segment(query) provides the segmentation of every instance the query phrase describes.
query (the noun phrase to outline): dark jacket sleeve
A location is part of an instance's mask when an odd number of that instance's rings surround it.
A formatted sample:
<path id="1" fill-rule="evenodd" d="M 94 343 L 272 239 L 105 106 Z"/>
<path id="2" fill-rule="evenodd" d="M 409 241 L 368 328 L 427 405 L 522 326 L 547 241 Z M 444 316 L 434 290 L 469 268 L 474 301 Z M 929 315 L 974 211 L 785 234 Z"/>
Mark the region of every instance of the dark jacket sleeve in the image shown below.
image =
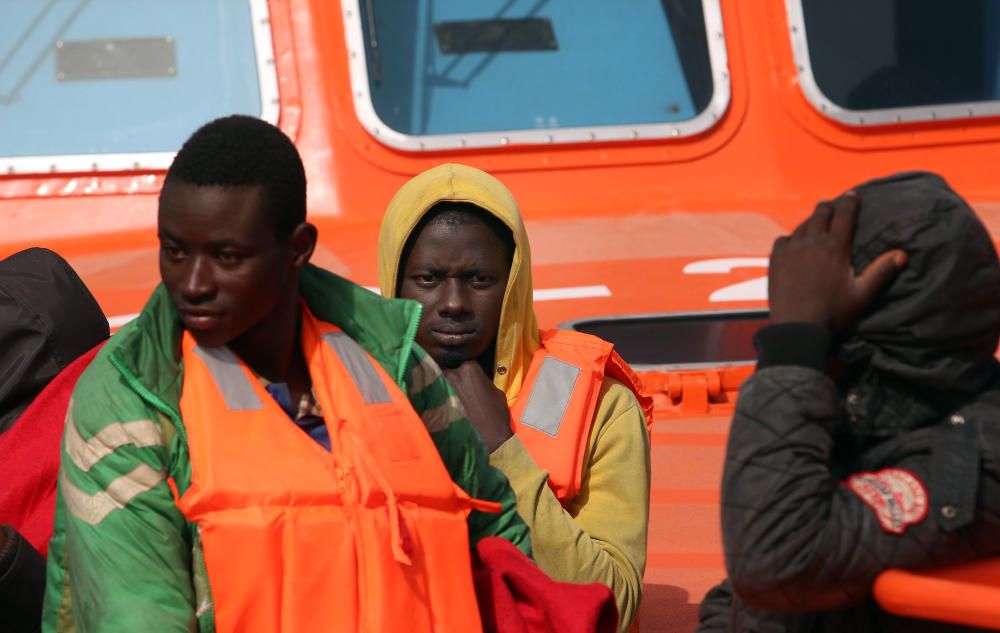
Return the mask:
<path id="1" fill-rule="evenodd" d="M 990 541 L 989 531 L 997 529 L 995 518 L 976 522 L 958 530 L 942 529 L 938 509 L 931 498 L 927 515 L 897 534 L 883 528 L 876 511 L 831 473 L 831 453 L 838 412 L 836 386 L 813 362 L 794 361 L 772 350 L 761 350 L 759 369 L 741 388 L 729 437 L 722 487 L 722 525 L 727 567 L 734 592 L 747 606 L 785 612 L 824 611 L 848 607 L 870 596 L 875 577 L 890 566 L 908 568 L 956 563 L 985 555 L 983 544 Z M 906 469 L 928 490 L 933 490 L 931 459 L 931 429 L 920 429 L 880 447 L 880 458 L 865 467 Z M 989 489 L 980 486 L 979 498 L 998 492 L 995 483 L 983 482 Z"/>
<path id="2" fill-rule="evenodd" d="M 11 633 L 31 633 L 40 630 L 45 584 L 46 561 L 18 532 L 7 524 L 0 527 L 6 537 L 6 543 L 0 551 L 0 630 Z"/>
<path id="3" fill-rule="evenodd" d="M 729 625 L 734 604 L 731 588 L 728 579 L 708 591 L 699 606 L 698 615 L 699 625 L 695 633 L 727 633 L 730 629 Z"/>
<path id="4" fill-rule="evenodd" d="M 809 613 L 785 613 L 750 608 L 733 595 L 730 581 L 728 579 L 709 590 L 698 609 L 699 626 L 695 633 L 794 633 L 807 632 L 816 633 L 832 631 L 858 633 L 871 633 L 866 621 L 849 620 L 845 622 L 835 620 L 831 624 L 822 620 L 822 615 Z M 935 629 L 933 633 L 946 633 Z"/>

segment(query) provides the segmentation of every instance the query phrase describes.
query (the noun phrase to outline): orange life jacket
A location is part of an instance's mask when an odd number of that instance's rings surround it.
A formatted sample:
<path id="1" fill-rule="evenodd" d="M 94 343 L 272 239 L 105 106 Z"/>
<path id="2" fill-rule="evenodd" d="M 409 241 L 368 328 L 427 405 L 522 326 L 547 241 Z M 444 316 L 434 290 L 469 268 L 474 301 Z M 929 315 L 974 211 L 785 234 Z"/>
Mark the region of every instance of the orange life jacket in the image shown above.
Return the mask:
<path id="1" fill-rule="evenodd" d="M 302 338 L 306 362 L 331 440 L 329 452 L 293 424 L 250 371 L 227 347 L 202 348 L 185 332 L 183 339 L 184 380 L 180 407 L 188 439 L 192 471 L 191 487 L 176 501 L 184 515 L 199 526 L 218 632 L 351 631 L 426 633 L 482 631 L 473 584 L 466 519 L 471 506 L 480 507 L 454 484 L 420 418 L 387 373 L 353 340 L 333 325 L 318 321 L 303 307 Z"/>
<path id="2" fill-rule="evenodd" d="M 520 392 L 511 410 L 513 429 L 536 462 L 549 473 L 549 484 L 558 499 L 565 503 L 579 494 L 590 432 L 593 424 L 603 378 L 607 376 L 622 383 L 635 394 L 644 411 L 648 433 L 652 424 L 653 399 L 643 393 L 640 379 L 608 342 L 594 336 L 578 332 L 559 330 L 547 330 L 540 333 L 541 347 L 535 354 Z"/>

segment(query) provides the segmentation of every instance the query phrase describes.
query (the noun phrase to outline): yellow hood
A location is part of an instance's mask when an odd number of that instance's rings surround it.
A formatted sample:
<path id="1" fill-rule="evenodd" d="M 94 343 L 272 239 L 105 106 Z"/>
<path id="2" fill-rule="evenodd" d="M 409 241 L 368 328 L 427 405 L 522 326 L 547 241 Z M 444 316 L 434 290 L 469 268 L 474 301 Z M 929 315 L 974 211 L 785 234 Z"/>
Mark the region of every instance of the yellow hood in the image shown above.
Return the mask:
<path id="1" fill-rule="evenodd" d="M 473 203 L 501 220 L 512 231 L 515 247 L 510 274 L 504 297 L 499 326 L 493 382 L 498 388 L 504 391 L 510 404 L 516 399 L 535 352 L 539 346 L 538 324 L 533 310 L 530 248 L 518 206 L 512 194 L 499 180 L 481 170 L 458 164 L 443 164 L 413 178 L 399 190 L 389 204 L 379 233 L 378 252 L 379 281 L 382 294 L 387 297 L 395 297 L 401 254 L 408 238 L 419 221 L 432 206 L 441 201 L 457 201 Z"/>

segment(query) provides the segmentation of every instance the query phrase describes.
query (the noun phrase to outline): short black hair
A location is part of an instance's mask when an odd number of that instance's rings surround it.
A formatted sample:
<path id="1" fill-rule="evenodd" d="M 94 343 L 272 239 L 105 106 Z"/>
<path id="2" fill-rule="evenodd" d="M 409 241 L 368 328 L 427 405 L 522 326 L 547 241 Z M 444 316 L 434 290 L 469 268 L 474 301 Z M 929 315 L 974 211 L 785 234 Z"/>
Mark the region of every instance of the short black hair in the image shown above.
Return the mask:
<path id="1" fill-rule="evenodd" d="M 211 121 L 200 128 L 185 142 L 174 159 L 166 175 L 165 186 L 175 180 L 201 186 L 237 187 L 259 185 L 268 211 L 273 217 L 278 238 L 287 238 L 295 227 L 306 220 L 306 178 L 301 158 L 292 141 L 278 128 L 258 118 L 244 115 L 232 115 Z"/>
<path id="2" fill-rule="evenodd" d="M 509 265 L 512 261 L 516 246 L 511 229 L 499 218 L 472 202 L 447 200 L 442 200 L 432 205 L 415 226 L 408 237 L 401 254 L 397 276 L 397 296 L 405 267 L 408 258 L 416 239 L 426 226 L 437 221 L 441 221 L 451 228 L 474 223 L 484 224 L 502 243 L 506 251 L 506 259 Z"/>

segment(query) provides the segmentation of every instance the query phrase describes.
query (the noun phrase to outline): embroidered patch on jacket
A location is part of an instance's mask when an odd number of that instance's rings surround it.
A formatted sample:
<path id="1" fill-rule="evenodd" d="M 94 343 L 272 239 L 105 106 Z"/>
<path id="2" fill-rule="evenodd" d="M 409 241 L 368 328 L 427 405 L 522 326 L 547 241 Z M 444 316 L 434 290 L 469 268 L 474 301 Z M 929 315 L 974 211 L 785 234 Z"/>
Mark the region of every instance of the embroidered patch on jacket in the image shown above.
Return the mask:
<path id="1" fill-rule="evenodd" d="M 896 468 L 889 468 L 874 472 L 859 473 L 850 477 L 846 484 L 860 499 L 874 511 L 883 529 L 889 533 L 902 534 L 908 526 L 918 523 L 926 517 L 928 510 L 928 495 L 924 484 L 914 475 L 907 470 Z"/>

